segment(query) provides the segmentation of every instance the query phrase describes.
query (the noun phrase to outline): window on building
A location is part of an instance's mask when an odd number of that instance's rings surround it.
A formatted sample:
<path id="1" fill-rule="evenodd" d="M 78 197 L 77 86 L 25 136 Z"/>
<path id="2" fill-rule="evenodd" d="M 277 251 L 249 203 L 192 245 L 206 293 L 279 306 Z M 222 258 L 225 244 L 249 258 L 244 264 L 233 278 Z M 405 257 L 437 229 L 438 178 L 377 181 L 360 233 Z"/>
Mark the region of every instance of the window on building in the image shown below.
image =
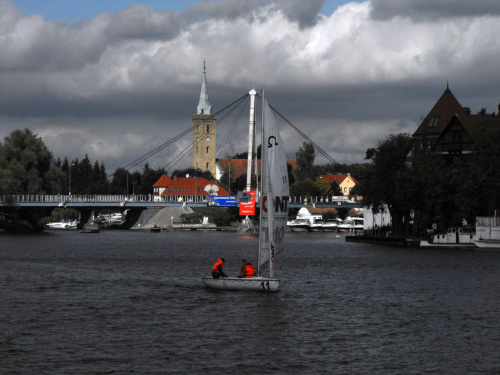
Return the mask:
<path id="1" fill-rule="evenodd" d="M 433 128 L 435 128 L 437 125 L 439 118 L 439 116 L 435 116 L 433 117 L 432 117 L 429 123 L 428 127 Z"/>
<path id="2" fill-rule="evenodd" d="M 206 166 L 207 171 L 209 168 L 209 164 L 207 161 Z"/>
<path id="3" fill-rule="evenodd" d="M 206 153 L 208 154 L 210 150 L 210 148 L 208 145 L 206 148 Z"/>
<path id="4" fill-rule="evenodd" d="M 209 128 L 210 130 L 209 124 L 207 124 L 207 131 L 206 129 L 207 133 L 209 133 Z"/>
<path id="5" fill-rule="evenodd" d="M 347 192 L 347 187 L 345 187 L 344 190 L 344 192 Z"/>

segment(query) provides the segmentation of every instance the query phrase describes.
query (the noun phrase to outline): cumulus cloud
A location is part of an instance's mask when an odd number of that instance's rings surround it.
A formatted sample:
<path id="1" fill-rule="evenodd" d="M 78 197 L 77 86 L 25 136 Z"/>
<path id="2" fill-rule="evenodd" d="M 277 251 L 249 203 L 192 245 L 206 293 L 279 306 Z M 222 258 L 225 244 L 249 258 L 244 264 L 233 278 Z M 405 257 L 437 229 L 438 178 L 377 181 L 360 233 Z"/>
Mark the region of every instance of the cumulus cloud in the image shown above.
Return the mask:
<path id="1" fill-rule="evenodd" d="M 495 5 L 481 1 L 474 2 L 474 11 L 454 1 L 397 1 L 372 0 L 361 3 L 347 3 L 328 16 L 318 14 L 324 1 L 275 0 L 237 1 L 233 0 L 201 1 L 184 12 L 154 11 L 144 4 L 131 6 L 116 14 L 103 13 L 89 21 L 74 23 L 46 20 L 42 15 L 24 16 L 11 1 L 0 0 L 0 134 L 2 138 L 14 129 L 27 127 L 40 132 L 58 157 L 81 158 L 87 153 L 91 159 L 103 160 L 109 169 L 124 165 L 190 127 L 192 114 L 197 107 L 205 60 L 211 104 L 215 112 L 253 88 L 266 90 L 266 95 L 272 104 L 340 163 L 363 162 L 365 151 L 391 132 L 414 132 L 414 119 L 427 113 L 445 89 L 447 82 L 461 103 L 475 110 L 485 107 L 490 111 L 495 110 L 499 101 L 497 63 L 500 58 L 500 15 Z M 246 151 L 244 131 L 232 134 L 228 148 L 221 155 Z M 158 165 L 165 164 L 191 140 L 188 135 L 176 144 L 177 148 L 156 156 Z M 292 155 L 302 141 L 290 137 Z M 181 167 L 189 167 L 189 157 L 183 157 Z"/>

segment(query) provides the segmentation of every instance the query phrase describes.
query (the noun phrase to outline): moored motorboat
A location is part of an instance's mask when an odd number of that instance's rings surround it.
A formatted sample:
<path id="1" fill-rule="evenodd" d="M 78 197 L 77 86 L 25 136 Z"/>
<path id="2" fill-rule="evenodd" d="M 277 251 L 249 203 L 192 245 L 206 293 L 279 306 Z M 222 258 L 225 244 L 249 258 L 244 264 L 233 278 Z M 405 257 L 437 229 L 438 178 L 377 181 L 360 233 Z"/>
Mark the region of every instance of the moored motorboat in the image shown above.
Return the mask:
<path id="1" fill-rule="evenodd" d="M 310 229 L 310 221 L 307 219 L 295 219 L 295 220 L 287 222 L 287 226 L 288 226 L 290 232 L 308 232 Z"/>
<path id="2" fill-rule="evenodd" d="M 333 218 L 335 219 L 328 219 L 321 227 L 323 232 L 330 232 L 338 231 L 339 227 L 339 226 L 342 222 L 342 219 L 338 218 Z"/>
<path id="3" fill-rule="evenodd" d="M 436 234 L 431 237 L 429 242 L 433 244 L 474 244 L 473 240 L 475 233 L 475 229 L 472 227 L 452 227 L 448 228 L 447 232 L 443 234 Z"/>
<path id="4" fill-rule="evenodd" d="M 76 229 L 77 227 L 77 223 L 75 219 L 74 221 L 70 222 L 55 222 L 47 223 L 46 226 L 51 229 Z"/>
<path id="5" fill-rule="evenodd" d="M 348 232 L 361 231 L 364 229 L 364 219 L 359 217 L 347 217 L 343 222 L 339 224 L 339 230 Z"/>
<path id="6" fill-rule="evenodd" d="M 473 241 L 479 248 L 483 248 L 500 249 L 500 220 L 496 217 L 476 217 L 476 233 Z"/>
<path id="7" fill-rule="evenodd" d="M 156 233 L 160 232 L 162 231 L 161 227 L 160 227 L 155 224 L 155 225 L 150 228 L 150 231 Z"/>

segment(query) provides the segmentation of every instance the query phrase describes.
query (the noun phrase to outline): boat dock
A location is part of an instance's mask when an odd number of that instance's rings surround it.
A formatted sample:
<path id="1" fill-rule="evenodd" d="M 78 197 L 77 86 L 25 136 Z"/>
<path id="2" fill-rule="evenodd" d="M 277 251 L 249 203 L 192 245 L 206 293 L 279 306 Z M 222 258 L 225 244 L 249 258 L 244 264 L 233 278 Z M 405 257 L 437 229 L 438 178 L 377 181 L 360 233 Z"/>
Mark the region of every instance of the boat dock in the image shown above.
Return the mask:
<path id="1" fill-rule="evenodd" d="M 474 243 L 470 244 L 433 244 L 421 239 L 414 239 L 402 237 L 392 237 L 370 236 L 359 235 L 357 236 L 346 236 L 345 238 L 346 242 L 353 242 L 364 243 L 377 244 L 390 245 L 401 246 L 416 247 L 428 249 L 452 249 L 473 250 L 478 248 Z"/>

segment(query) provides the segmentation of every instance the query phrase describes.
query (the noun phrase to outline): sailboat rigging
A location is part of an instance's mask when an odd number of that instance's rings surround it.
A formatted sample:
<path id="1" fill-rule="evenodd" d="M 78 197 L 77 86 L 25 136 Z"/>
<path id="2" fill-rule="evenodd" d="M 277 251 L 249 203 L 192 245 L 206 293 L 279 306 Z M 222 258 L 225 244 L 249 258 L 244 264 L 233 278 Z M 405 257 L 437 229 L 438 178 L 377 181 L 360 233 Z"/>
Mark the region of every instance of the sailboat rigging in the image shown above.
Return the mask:
<path id="1" fill-rule="evenodd" d="M 286 155 L 283 146 L 276 121 L 271 109 L 263 96 L 262 101 L 263 108 L 261 138 L 262 143 L 261 168 L 261 191 L 260 210 L 258 268 L 257 276 L 253 278 L 224 277 L 216 279 L 209 277 L 202 278 L 203 282 L 210 288 L 228 290 L 250 290 L 272 292 L 276 292 L 279 287 L 280 279 L 273 277 L 274 269 L 274 262 L 277 255 L 283 251 L 283 246 L 289 204 L 289 187 Z M 252 90 L 249 94 L 255 96 L 256 92 Z"/>

